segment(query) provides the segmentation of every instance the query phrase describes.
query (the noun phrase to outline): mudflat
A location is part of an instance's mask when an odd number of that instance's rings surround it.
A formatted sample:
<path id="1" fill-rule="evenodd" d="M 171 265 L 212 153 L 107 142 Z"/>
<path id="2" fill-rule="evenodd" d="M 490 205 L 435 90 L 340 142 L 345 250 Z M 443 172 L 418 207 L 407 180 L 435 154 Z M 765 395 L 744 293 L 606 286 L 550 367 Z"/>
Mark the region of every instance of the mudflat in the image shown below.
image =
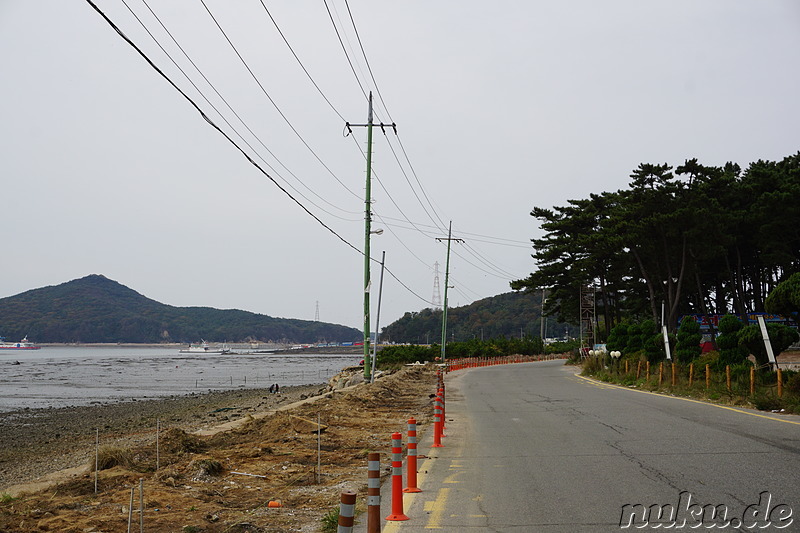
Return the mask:
<path id="1" fill-rule="evenodd" d="M 268 389 L 245 389 L 204 393 L 147 400 L 129 401 L 88 406 L 45 409 L 27 409 L 0 414 L 0 493 L 6 492 L 9 487 L 35 481 L 45 475 L 57 471 L 87 465 L 94 454 L 99 429 L 99 445 L 131 446 L 147 442 L 155 438 L 157 426 L 164 432 L 174 427 L 189 432 L 214 426 L 294 402 L 302 398 L 324 392 L 327 384 L 282 387 L 279 394 L 270 393 Z"/>

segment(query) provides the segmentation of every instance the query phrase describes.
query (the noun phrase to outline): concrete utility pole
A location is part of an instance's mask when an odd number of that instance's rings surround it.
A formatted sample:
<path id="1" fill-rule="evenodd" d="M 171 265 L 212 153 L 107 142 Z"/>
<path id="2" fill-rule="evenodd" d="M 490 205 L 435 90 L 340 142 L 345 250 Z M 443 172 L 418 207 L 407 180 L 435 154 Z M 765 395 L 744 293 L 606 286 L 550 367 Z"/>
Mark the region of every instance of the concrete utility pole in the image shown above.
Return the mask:
<path id="1" fill-rule="evenodd" d="M 449 276 L 449 266 L 451 241 L 463 242 L 464 239 L 452 238 L 452 221 L 449 222 L 448 238 L 437 238 L 436 241 L 447 241 L 447 256 L 446 261 L 445 284 L 443 308 L 442 327 L 441 361 L 443 363 L 446 361 L 446 331 L 448 302 Z"/>
<path id="2" fill-rule="evenodd" d="M 372 355 L 371 382 L 374 382 L 377 357 L 377 350 L 379 342 L 379 328 L 383 281 L 385 265 L 385 251 L 382 252 L 381 266 L 381 270 L 379 286 L 378 300 L 376 320 L 376 328 L 375 343 L 373 347 Z"/>
<path id="3" fill-rule="evenodd" d="M 369 93 L 368 119 L 366 124 L 352 124 L 346 123 L 346 127 L 349 133 L 352 126 L 367 127 L 367 148 L 366 161 L 367 165 L 366 176 L 365 205 L 365 232 L 364 255 L 364 289 L 363 296 L 364 306 L 363 339 L 364 367 L 364 378 L 368 383 L 371 379 L 370 350 L 370 290 L 371 286 L 370 273 L 370 261 L 371 213 L 371 163 L 373 128 L 373 116 L 372 93 Z M 396 124 L 379 124 L 382 130 L 387 126 L 391 126 L 396 135 Z"/>

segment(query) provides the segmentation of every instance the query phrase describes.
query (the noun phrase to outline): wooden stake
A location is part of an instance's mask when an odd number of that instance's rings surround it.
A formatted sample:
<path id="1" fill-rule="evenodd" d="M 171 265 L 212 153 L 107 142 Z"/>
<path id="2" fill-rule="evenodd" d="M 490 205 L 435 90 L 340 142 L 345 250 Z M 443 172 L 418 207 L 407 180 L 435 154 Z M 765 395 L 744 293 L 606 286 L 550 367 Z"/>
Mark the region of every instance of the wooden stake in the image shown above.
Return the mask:
<path id="1" fill-rule="evenodd" d="M 731 380 L 730 365 L 726 365 L 726 383 L 727 389 L 730 393 L 731 389 Z"/>
<path id="2" fill-rule="evenodd" d="M 140 510 L 140 533 L 144 533 L 144 507 L 143 484 L 143 478 L 140 478 L 139 483 Z"/>
<path id="3" fill-rule="evenodd" d="M 754 397 L 755 389 L 755 367 L 751 367 L 750 370 L 750 395 Z"/>
<path id="4" fill-rule="evenodd" d="M 317 465 L 317 484 L 321 484 L 321 432 L 320 415 L 318 412 L 317 421 L 317 454 L 318 458 Z"/>
<path id="5" fill-rule="evenodd" d="M 132 517 L 132 507 L 134 503 L 134 501 L 135 487 L 131 487 L 131 491 L 130 498 L 128 516 L 128 522 L 127 533 L 131 533 Z"/>
<path id="6" fill-rule="evenodd" d="M 156 470 L 159 470 L 160 464 L 160 451 L 159 447 L 160 433 L 160 418 L 157 418 L 157 422 L 156 443 Z"/>
<path id="7" fill-rule="evenodd" d="M 710 370 L 710 365 L 706 364 L 705 367 L 706 387 L 707 391 L 710 387 L 710 375 L 711 377 Z"/>
<path id="8" fill-rule="evenodd" d="M 777 370 L 777 385 L 778 397 L 782 399 L 783 392 L 782 375 L 782 371 L 779 367 Z"/>
<path id="9" fill-rule="evenodd" d="M 99 428 L 96 428 L 96 448 L 95 461 L 94 484 L 94 493 L 97 494 L 98 490 L 98 476 L 99 454 Z"/>
<path id="10" fill-rule="evenodd" d="M 671 380 L 672 387 L 675 387 L 677 384 L 676 365 L 673 361 L 672 365 L 672 369 Z"/>
<path id="11" fill-rule="evenodd" d="M 689 385 L 690 389 L 693 383 L 693 378 L 694 370 L 693 363 L 690 363 L 689 374 Z"/>
<path id="12" fill-rule="evenodd" d="M 663 369 L 664 365 L 662 360 L 659 365 L 659 372 L 658 383 L 659 387 L 661 387 L 663 382 Z"/>

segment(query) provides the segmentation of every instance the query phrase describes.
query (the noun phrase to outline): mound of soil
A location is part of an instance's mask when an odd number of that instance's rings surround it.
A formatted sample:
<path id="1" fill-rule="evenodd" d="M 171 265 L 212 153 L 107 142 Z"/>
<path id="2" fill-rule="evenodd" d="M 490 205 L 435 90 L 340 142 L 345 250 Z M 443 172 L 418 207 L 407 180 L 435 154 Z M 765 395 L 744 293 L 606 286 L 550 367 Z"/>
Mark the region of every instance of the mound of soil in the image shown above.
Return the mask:
<path id="1" fill-rule="evenodd" d="M 11 497 L 8 490 L 0 502 L 0 532 L 54 531 L 70 533 L 126 531 L 129 519 L 136 525 L 142 517 L 147 531 L 180 531 L 317 532 L 323 516 L 338 505 L 341 490 L 357 490 L 361 507 L 366 494 L 368 452 L 380 451 L 387 475 L 392 432 L 405 432 L 407 418 L 415 417 L 422 431 L 431 422 L 432 408 L 429 396 L 436 384 L 435 367 L 409 367 L 382 377 L 372 384 L 361 384 L 323 395 L 319 386 L 293 396 L 297 399 L 311 396 L 288 409 L 273 411 L 275 398 L 266 398 L 268 405 L 236 406 L 239 423 L 232 429 L 204 435 L 195 432 L 201 425 L 207 427 L 207 418 L 181 404 L 178 413 L 170 413 L 168 404 L 152 408 L 166 419 L 179 419 L 169 427 L 162 423 L 157 446 L 154 428 L 143 432 L 141 427 L 112 428 L 119 433 L 114 445 L 127 447 L 126 461 L 102 463 L 115 466 L 98 470 L 95 493 L 94 438 L 72 443 L 75 453 L 84 457 L 86 465 L 82 472 L 56 476 L 57 484 Z M 50 461 L 63 461 L 63 448 L 70 443 L 39 442 L 36 450 L 50 449 Z M 202 412 L 230 417 L 231 412 L 206 398 Z M 12 458 L 4 458 L 2 465 L 5 473 L 26 467 L 11 467 Z M 17 463 L 31 462 L 36 455 L 17 453 Z M 140 483 L 143 490 L 144 512 L 140 518 Z M 53 464 L 42 458 L 39 464 Z"/>

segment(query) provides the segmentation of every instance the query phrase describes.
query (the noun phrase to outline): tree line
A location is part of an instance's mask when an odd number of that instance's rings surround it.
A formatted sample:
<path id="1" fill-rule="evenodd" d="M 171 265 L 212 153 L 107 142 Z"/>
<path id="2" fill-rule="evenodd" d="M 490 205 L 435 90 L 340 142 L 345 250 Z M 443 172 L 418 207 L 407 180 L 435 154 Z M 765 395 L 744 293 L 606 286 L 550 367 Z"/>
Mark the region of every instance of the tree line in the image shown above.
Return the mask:
<path id="1" fill-rule="evenodd" d="M 539 336 L 544 329 L 544 337 L 560 337 L 577 331 L 574 327 L 552 320 L 544 322 L 541 312 L 542 298 L 541 292 L 529 292 L 510 292 L 479 300 L 467 305 L 448 309 L 447 342 L 463 342 L 473 339 L 484 340 L 504 338 L 518 338 Z M 381 341 L 390 342 L 423 344 L 442 343 L 442 311 L 428 308 L 417 312 L 407 312 L 399 319 L 382 329 L 380 337 Z"/>
<path id="2" fill-rule="evenodd" d="M 527 278 L 510 283 L 515 290 L 548 290 L 545 314 L 555 315 L 560 322 L 580 323 L 579 295 L 582 287 L 592 287 L 596 304 L 596 332 L 601 339 L 607 338 L 614 326 L 628 320 L 660 322 L 663 302 L 664 322 L 675 333 L 679 318 L 684 314 L 723 315 L 731 313 L 745 320 L 748 312 L 764 312 L 766 296 L 781 282 L 800 269 L 800 152 L 779 161 L 754 161 L 745 170 L 731 161 L 722 166 L 707 166 L 692 158 L 679 165 L 641 163 L 631 174 L 628 188 L 612 192 L 592 193 L 585 199 L 567 200 L 567 205 L 550 208 L 535 207 L 530 214 L 540 222 L 544 235 L 532 240 L 538 269 Z"/>

